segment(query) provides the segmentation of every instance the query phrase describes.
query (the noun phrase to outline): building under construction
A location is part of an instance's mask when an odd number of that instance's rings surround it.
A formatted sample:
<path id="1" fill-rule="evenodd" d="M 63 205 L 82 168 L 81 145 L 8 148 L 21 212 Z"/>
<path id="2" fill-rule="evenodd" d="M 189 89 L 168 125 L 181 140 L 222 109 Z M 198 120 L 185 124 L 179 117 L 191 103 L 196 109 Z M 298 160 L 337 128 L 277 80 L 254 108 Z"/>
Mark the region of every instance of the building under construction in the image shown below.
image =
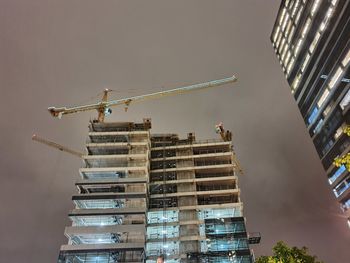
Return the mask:
<path id="1" fill-rule="evenodd" d="M 101 263 L 124 262 L 165 262 L 169 263 L 186 262 L 238 262 L 243 263 L 254 262 L 253 255 L 249 247 L 249 243 L 255 243 L 257 239 L 248 235 L 246 230 L 236 172 L 238 169 L 233 150 L 231 140 L 214 140 L 197 141 L 193 133 L 189 133 L 186 139 L 181 139 L 175 134 L 150 134 L 151 122 L 146 118 L 142 123 L 116 122 L 90 122 L 85 154 L 83 158 L 85 166 L 79 170 L 81 179 L 75 183 L 80 192 L 72 197 L 75 207 L 69 214 L 72 224 L 64 230 L 69 242 L 61 247 L 58 263 L 87 262 Z"/>

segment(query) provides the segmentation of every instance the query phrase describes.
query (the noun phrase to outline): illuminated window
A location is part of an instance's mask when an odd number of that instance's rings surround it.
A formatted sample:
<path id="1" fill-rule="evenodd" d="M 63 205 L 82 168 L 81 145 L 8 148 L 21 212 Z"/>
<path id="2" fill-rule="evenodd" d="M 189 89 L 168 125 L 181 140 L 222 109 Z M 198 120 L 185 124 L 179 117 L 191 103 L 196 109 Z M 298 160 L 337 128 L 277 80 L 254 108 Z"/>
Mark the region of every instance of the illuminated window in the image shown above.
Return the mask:
<path id="1" fill-rule="evenodd" d="M 293 25 L 288 37 L 288 42 L 291 42 L 291 40 L 295 31 L 295 28 L 297 28 Z"/>
<path id="2" fill-rule="evenodd" d="M 342 173 L 346 171 L 346 167 L 343 165 L 341 166 L 340 166 L 328 180 L 330 185 L 331 184 L 342 174 Z"/>
<path id="3" fill-rule="evenodd" d="M 317 103 L 318 107 L 321 107 L 324 102 L 325 101 L 329 94 L 329 90 L 327 89 L 325 89 L 322 95 L 318 101 Z"/>
<path id="4" fill-rule="evenodd" d="M 282 29 L 282 31 L 284 31 L 286 26 L 289 19 L 289 14 L 287 13 L 285 17 L 284 21 L 281 27 Z"/>
<path id="5" fill-rule="evenodd" d="M 346 200 L 342 205 L 343 210 L 345 211 L 349 209 L 350 207 L 350 198 Z M 348 222 L 349 224 L 349 221 Z"/>
<path id="6" fill-rule="evenodd" d="M 288 35 L 290 31 L 292 25 L 292 21 L 290 20 L 288 24 L 287 28 L 285 32 L 286 32 L 286 35 Z"/>
<path id="7" fill-rule="evenodd" d="M 350 100 L 350 90 L 348 90 L 346 94 L 342 100 L 341 101 L 339 105 L 343 111 L 349 104 Z"/>
<path id="8" fill-rule="evenodd" d="M 317 32 L 314 39 L 309 48 L 309 51 L 312 53 L 314 50 L 320 38 L 321 34 L 318 32 Z"/>
<path id="9" fill-rule="evenodd" d="M 173 238 L 178 237 L 179 235 L 179 225 L 175 226 L 176 225 L 170 226 L 159 225 L 157 226 L 148 226 L 147 229 L 147 238 L 150 239 Z"/>
<path id="10" fill-rule="evenodd" d="M 308 52 L 301 67 L 301 71 L 304 72 L 305 69 L 308 62 L 310 58 L 311 57 L 309 53 Z"/>
<path id="11" fill-rule="evenodd" d="M 331 8 L 333 7 L 329 8 L 323 21 L 320 26 L 320 31 L 322 32 L 325 28 L 330 18 L 331 17 L 333 12 L 333 8 Z"/>
<path id="12" fill-rule="evenodd" d="M 294 52 L 294 53 L 296 57 L 300 49 L 302 43 L 302 39 L 299 39 L 295 49 Z"/>
<path id="13" fill-rule="evenodd" d="M 281 16 L 279 21 L 279 25 L 281 25 L 284 18 L 286 12 L 286 8 L 285 7 L 282 11 Z"/>
<path id="14" fill-rule="evenodd" d="M 300 8 L 297 14 L 295 21 L 296 25 L 298 23 L 301 16 L 302 10 L 302 8 Z"/>
<path id="15" fill-rule="evenodd" d="M 282 49 L 284 46 L 285 42 L 285 38 L 283 38 L 281 42 L 281 44 L 279 48 L 279 53 L 282 53 Z"/>
<path id="16" fill-rule="evenodd" d="M 343 130 L 345 125 L 343 123 L 336 131 L 334 135 L 334 139 L 338 139 L 343 133 Z"/>
<path id="17" fill-rule="evenodd" d="M 237 208 L 223 209 L 209 209 L 211 208 L 201 210 L 197 212 L 199 220 L 200 219 L 206 219 L 225 218 L 242 216 L 241 210 L 238 206 Z"/>
<path id="18" fill-rule="evenodd" d="M 146 247 L 146 252 L 147 256 L 157 256 L 161 254 L 165 254 L 170 255 L 170 254 L 175 255 L 179 253 L 179 242 L 177 241 L 172 241 L 174 242 L 167 241 L 169 242 L 147 242 Z"/>
<path id="19" fill-rule="evenodd" d="M 320 0 L 315 0 L 315 1 L 312 7 L 311 12 L 311 16 L 314 16 L 320 4 Z"/>
<path id="20" fill-rule="evenodd" d="M 212 239 L 210 242 L 210 246 L 208 246 L 208 251 L 218 252 L 222 251 L 233 250 L 239 250 L 248 249 L 248 243 L 247 239 L 238 238 L 236 239 Z"/>
<path id="21" fill-rule="evenodd" d="M 330 112 L 332 107 L 329 105 L 328 105 L 323 112 L 323 116 L 326 117 Z"/>
<path id="22" fill-rule="evenodd" d="M 284 61 L 285 66 L 288 62 L 290 58 L 291 54 L 291 53 L 288 49 L 287 55 Z"/>
<path id="23" fill-rule="evenodd" d="M 311 124 L 314 122 L 317 116 L 318 112 L 318 108 L 315 106 L 312 111 L 308 119 L 308 123 Z"/>
<path id="24" fill-rule="evenodd" d="M 338 197 L 344 193 L 348 188 L 349 190 L 350 184 L 350 178 L 348 175 L 347 178 L 346 178 L 335 187 L 335 189 L 333 189 L 333 191 L 336 197 Z"/>
<path id="25" fill-rule="evenodd" d="M 300 2 L 301 1 L 297 0 L 294 6 L 291 17 L 294 17 L 296 13 L 298 7 L 300 3 Z"/>
<path id="26" fill-rule="evenodd" d="M 323 123 L 323 119 L 320 119 L 317 124 L 314 130 L 313 131 L 314 134 L 319 132 L 321 128 Z"/>
<path id="27" fill-rule="evenodd" d="M 332 0 L 331 4 L 332 2 L 332 5 L 336 6 L 335 5 L 337 4 L 338 0 Z"/>
<path id="28" fill-rule="evenodd" d="M 154 223 L 173 222 L 177 222 L 178 220 L 178 211 L 175 211 L 170 210 L 166 211 L 156 211 L 148 212 L 147 215 L 147 222 L 150 224 Z"/>
<path id="29" fill-rule="evenodd" d="M 331 89 L 332 89 L 337 81 L 338 81 L 339 78 L 343 72 L 343 69 L 339 67 L 336 72 L 331 79 L 329 83 L 330 90 Z"/>
<path id="30" fill-rule="evenodd" d="M 289 74 L 294 63 L 295 59 L 293 56 L 292 58 L 288 65 L 287 70 L 287 74 Z"/>
<path id="31" fill-rule="evenodd" d="M 280 30 L 280 28 L 278 25 L 277 27 L 273 37 L 273 42 L 276 42 L 277 37 Z"/>
<path id="32" fill-rule="evenodd" d="M 311 23 L 311 19 L 309 18 L 308 18 L 304 26 L 302 33 L 302 35 L 303 39 L 306 35 L 310 27 Z"/>
<path id="33" fill-rule="evenodd" d="M 301 76 L 300 72 L 293 82 L 292 86 L 293 94 L 296 89 L 297 89 L 300 82 Z"/>
<path id="34" fill-rule="evenodd" d="M 278 36 L 276 43 L 276 48 L 278 48 L 280 44 L 282 38 L 282 34 L 281 32 Z"/>
<path id="35" fill-rule="evenodd" d="M 342 64 L 345 68 L 346 67 L 350 60 L 350 49 L 349 49 L 345 57 L 342 62 Z"/>
<path id="36" fill-rule="evenodd" d="M 288 46 L 288 44 L 286 43 L 283 50 L 281 58 L 283 61 L 287 52 Z"/>

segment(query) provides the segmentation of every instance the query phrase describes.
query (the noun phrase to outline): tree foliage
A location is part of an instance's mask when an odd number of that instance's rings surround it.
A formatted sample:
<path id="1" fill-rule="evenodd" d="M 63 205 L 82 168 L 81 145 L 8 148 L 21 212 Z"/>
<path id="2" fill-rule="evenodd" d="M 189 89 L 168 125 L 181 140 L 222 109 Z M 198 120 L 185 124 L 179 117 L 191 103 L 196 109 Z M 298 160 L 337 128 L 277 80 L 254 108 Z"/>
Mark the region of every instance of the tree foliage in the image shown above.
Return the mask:
<path id="1" fill-rule="evenodd" d="M 256 259 L 255 263 L 324 263 L 320 261 L 318 261 L 316 256 L 312 256 L 308 254 L 308 248 L 304 247 L 300 248 L 294 247 L 288 247 L 283 241 L 279 241 L 273 248 L 273 255 L 271 256 L 262 256 Z"/>

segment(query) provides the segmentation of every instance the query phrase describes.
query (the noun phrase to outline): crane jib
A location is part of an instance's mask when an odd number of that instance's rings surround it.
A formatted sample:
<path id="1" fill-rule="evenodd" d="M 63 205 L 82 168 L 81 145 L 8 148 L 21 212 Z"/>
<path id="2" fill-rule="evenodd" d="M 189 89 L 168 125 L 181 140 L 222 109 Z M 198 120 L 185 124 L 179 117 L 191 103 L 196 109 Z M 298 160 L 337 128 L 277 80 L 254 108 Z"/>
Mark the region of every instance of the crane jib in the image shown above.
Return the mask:
<path id="1" fill-rule="evenodd" d="M 154 99 L 166 96 L 181 94 L 197 90 L 219 86 L 233 82 L 237 81 L 236 76 L 232 76 L 227 78 L 206 82 L 173 89 L 165 91 L 161 91 L 149 94 L 142 95 L 110 101 L 102 101 L 94 104 L 79 106 L 72 107 L 68 108 L 64 107 L 58 108 L 53 107 L 49 107 L 48 109 L 52 116 L 60 118 L 62 115 L 92 110 L 98 110 L 100 113 L 103 121 L 104 116 L 103 109 L 113 106 L 122 105 L 129 106 L 130 103 L 150 99 Z M 105 90 L 105 95 L 103 99 L 107 99 L 107 94 L 109 90 Z"/>

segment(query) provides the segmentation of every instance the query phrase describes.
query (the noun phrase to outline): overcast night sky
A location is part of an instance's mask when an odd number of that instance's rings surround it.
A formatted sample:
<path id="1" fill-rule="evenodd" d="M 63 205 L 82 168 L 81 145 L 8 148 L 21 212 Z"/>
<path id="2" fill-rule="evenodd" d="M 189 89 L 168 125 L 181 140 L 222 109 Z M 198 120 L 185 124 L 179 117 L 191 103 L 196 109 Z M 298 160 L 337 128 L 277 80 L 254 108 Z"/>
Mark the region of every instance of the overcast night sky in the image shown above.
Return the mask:
<path id="1" fill-rule="evenodd" d="M 213 127 L 222 120 L 226 128 L 233 131 L 236 152 L 246 174 L 240 177 L 240 183 L 249 232 L 261 231 L 262 237 L 261 245 L 253 247 L 257 256 L 271 253 L 271 248 L 278 240 L 285 240 L 289 245 L 306 246 L 325 263 L 349 263 L 350 231 L 326 180 L 326 176 L 276 57 L 269 39 L 279 6 L 280 0 L 165 1 L 69 0 L 0 0 L 0 79 L 1 83 L 0 110 L 2 115 L 0 145 L 1 186 L 0 197 L 0 262 L 23 263 L 56 262 L 60 245 L 66 243 L 64 228 L 70 224 L 67 214 L 72 207 L 71 195 L 76 192 L 74 183 L 78 178 L 78 169 L 83 164 L 78 158 L 31 141 L 31 136 L 34 132 L 44 137 L 78 150 L 84 149 L 89 119 L 96 116 L 95 111 L 66 116 L 61 120 L 53 119 L 46 110 L 48 106 L 70 106 L 95 102 L 104 87 L 112 88 L 111 98 L 122 98 L 236 75 L 240 81 L 219 88 L 134 104 L 126 114 L 122 108 L 114 108 L 109 121 L 142 121 L 142 117 L 152 117 L 153 133 L 169 132 L 179 133 L 182 138 L 189 132 L 195 132 L 197 139 L 217 138 Z"/>

